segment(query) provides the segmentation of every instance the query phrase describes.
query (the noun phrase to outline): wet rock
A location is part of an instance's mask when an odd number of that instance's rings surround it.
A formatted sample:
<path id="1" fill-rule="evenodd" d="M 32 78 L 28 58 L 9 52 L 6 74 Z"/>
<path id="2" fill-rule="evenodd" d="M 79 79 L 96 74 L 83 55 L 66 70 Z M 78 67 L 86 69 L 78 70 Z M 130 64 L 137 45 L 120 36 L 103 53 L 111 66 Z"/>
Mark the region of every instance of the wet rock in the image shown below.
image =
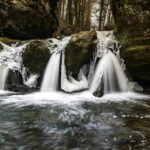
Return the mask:
<path id="1" fill-rule="evenodd" d="M 4 1 L 0 1 L 0 28 L 0 36 L 5 36 L 10 38 L 21 39 L 41 38 L 44 38 L 52 36 L 53 32 L 57 29 L 58 23 L 58 21 L 55 14 L 55 8 L 58 0 L 49 0 L 45 1 L 41 0 L 36 1 L 34 0 L 2 0 Z"/>
<path id="2" fill-rule="evenodd" d="M 149 70 L 150 66 L 150 46 L 148 45 L 138 45 L 136 46 L 125 48 L 127 49 L 122 52 L 123 59 L 124 58 L 126 60 L 126 64 L 128 67 L 129 72 L 132 74 L 133 78 L 139 81 L 141 81 L 142 79 L 143 82 L 150 81 L 150 68 Z"/>
<path id="3" fill-rule="evenodd" d="M 0 42 L 0 51 L 4 50 L 3 49 L 3 46 Z"/>
<path id="4" fill-rule="evenodd" d="M 9 73 L 8 74 L 6 83 L 5 88 L 5 89 L 16 92 L 28 92 L 37 91 L 37 88 L 30 88 L 25 85 L 24 86 L 23 79 L 23 78 L 20 72 L 17 70 L 14 71 L 9 69 Z"/>
<path id="5" fill-rule="evenodd" d="M 72 74 L 73 77 L 76 77 L 78 75 L 79 71 L 80 68 L 85 64 L 89 63 L 90 61 L 93 57 L 93 52 L 95 51 L 96 47 L 96 43 L 97 35 L 95 31 L 86 31 L 84 32 L 80 32 L 76 34 L 73 35 L 69 43 L 66 48 L 65 53 L 65 59 L 66 69 L 69 74 Z"/>
<path id="6" fill-rule="evenodd" d="M 25 93 L 24 92 L 26 93 L 27 92 L 34 92 L 38 90 L 39 89 L 34 88 L 30 88 L 24 85 L 12 84 L 7 84 L 7 88 L 6 89 L 10 91 L 17 92 Z"/>
<path id="7" fill-rule="evenodd" d="M 23 78 L 21 74 L 18 70 L 13 71 L 9 69 L 9 72 L 7 78 L 7 82 L 6 80 L 7 84 L 11 84 L 16 85 L 16 84 L 21 85 L 23 85 Z"/>
<path id="8" fill-rule="evenodd" d="M 112 3 L 112 8 L 115 21 L 115 31 L 118 38 L 122 46 L 121 53 L 122 57 L 124 58 L 127 68 L 129 71 L 134 80 L 136 80 L 144 84 L 149 82 L 150 84 L 150 74 L 149 70 L 150 66 L 150 18 L 150 1 L 148 0 L 143 1 L 141 0 L 131 0 L 133 1 L 127 0 L 123 0 L 119 1 L 117 0 L 113 0 Z"/>
<path id="9" fill-rule="evenodd" d="M 28 68 L 30 72 L 40 74 L 38 75 L 43 75 L 45 69 L 48 61 L 50 57 L 50 53 L 46 41 L 40 40 L 33 40 L 32 42 L 31 40 L 25 49 L 23 55 L 23 62 L 24 66 Z"/>

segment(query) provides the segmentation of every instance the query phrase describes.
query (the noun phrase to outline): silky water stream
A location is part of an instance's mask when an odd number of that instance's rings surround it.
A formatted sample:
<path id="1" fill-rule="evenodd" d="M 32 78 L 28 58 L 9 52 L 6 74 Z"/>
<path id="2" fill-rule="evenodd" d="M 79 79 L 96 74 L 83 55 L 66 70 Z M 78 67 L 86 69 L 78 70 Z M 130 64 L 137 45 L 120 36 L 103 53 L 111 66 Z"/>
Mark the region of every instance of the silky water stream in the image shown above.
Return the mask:
<path id="1" fill-rule="evenodd" d="M 124 73 L 119 56 L 117 56 L 117 52 L 112 51 L 110 47 L 110 41 L 114 40 L 114 38 L 110 32 L 98 32 L 98 47 L 92 62 L 89 64 L 89 70 L 85 67 L 81 68 L 77 80 L 70 76 L 67 78 L 64 60 L 65 59 L 64 50 L 66 45 L 69 41 L 70 37 L 58 43 L 57 49 L 54 50 L 47 67 L 40 92 L 27 94 L 13 93 L 2 91 L 0 93 L 0 149 L 5 150 L 11 150 L 15 149 L 22 150 L 84 150 L 130 150 L 141 149 L 146 150 L 150 149 L 150 96 L 129 91 L 129 86 L 127 78 Z M 105 95 L 101 97 L 94 96 L 96 92 L 101 92 Z M 1 68 L 0 69 L 4 73 L 5 69 Z M 84 75 L 85 69 L 88 74 Z M 8 64 L 5 65 L 10 68 Z M 3 77 L 2 73 L 0 77 Z M 5 73 L 7 73 L 7 68 Z"/>

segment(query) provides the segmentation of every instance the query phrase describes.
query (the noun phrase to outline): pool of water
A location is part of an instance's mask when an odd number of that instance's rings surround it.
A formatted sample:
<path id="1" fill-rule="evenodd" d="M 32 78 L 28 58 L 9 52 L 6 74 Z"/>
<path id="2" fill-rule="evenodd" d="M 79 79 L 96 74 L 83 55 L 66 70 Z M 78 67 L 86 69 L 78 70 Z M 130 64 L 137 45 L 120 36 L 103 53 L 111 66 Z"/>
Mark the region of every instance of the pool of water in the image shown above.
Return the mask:
<path id="1" fill-rule="evenodd" d="M 68 95 L 64 93 L 44 93 L 22 94 L 4 92 L 0 92 L 0 149 L 3 150 L 146 150 L 150 149 L 150 98 L 149 96 L 133 93 L 111 94 L 97 99 L 88 93 Z"/>

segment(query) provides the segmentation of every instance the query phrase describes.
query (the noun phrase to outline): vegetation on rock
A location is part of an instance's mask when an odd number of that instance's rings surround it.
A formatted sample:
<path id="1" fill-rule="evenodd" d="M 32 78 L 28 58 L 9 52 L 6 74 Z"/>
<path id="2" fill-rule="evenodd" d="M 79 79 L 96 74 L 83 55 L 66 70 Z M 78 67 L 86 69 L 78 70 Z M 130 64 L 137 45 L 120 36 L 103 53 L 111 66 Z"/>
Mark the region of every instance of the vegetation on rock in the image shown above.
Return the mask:
<path id="1" fill-rule="evenodd" d="M 148 0 L 142 1 L 144 0 L 116 0 L 112 0 L 112 8 L 116 26 L 115 27 L 115 31 L 118 38 L 122 46 L 121 53 L 121 54 L 124 59 L 128 69 L 133 78 L 144 83 L 145 81 L 149 81 L 150 83 L 150 72 L 148 71 L 150 67 L 150 15 L 150 9 L 148 6 L 150 5 L 150 1 Z"/>
<path id="2" fill-rule="evenodd" d="M 38 75 L 43 75 L 43 73 L 45 69 L 45 68 L 50 56 L 50 54 L 47 43 L 45 42 L 47 41 L 39 40 L 33 40 L 32 42 L 31 40 L 24 51 L 23 56 L 23 62 L 25 66 L 25 67 L 29 68 L 30 71 L 36 73 L 40 74 Z"/>
<path id="3" fill-rule="evenodd" d="M 76 34 L 73 35 L 69 43 L 66 48 L 65 53 L 65 60 L 66 68 L 68 73 L 72 74 L 72 76 L 76 77 L 79 72 L 79 70 L 84 64 L 89 63 L 92 58 L 93 58 L 93 54 L 96 48 L 96 38 L 97 40 L 96 32 L 92 31 L 88 31 L 86 32 L 80 32 Z"/>
<path id="4" fill-rule="evenodd" d="M 21 41 L 13 39 L 12 39 L 5 37 L 0 37 L 0 40 L 1 42 L 10 46 L 13 44 L 17 44 L 16 43 Z"/>

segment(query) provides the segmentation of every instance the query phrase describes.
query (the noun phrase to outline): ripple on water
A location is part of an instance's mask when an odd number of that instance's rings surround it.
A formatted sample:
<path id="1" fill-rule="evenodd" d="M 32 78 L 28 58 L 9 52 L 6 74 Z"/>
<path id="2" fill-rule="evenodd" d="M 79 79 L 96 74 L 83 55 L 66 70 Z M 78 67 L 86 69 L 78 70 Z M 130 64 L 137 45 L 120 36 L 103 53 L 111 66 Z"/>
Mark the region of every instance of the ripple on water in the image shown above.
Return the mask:
<path id="1" fill-rule="evenodd" d="M 60 150 L 84 150 L 112 149 L 119 150 L 149 149 L 150 137 L 150 128 L 149 130 L 150 122 L 150 107 L 149 96 L 132 93 L 127 93 L 111 95 L 107 95 L 101 98 L 95 98 L 89 93 L 81 93 L 81 95 L 77 94 L 70 95 L 62 93 L 52 93 L 54 94 L 46 93 L 38 93 L 23 95 L 10 95 L 8 94 L 0 96 L 0 149 L 19 149 L 23 150 L 28 149 L 45 150 L 49 149 Z"/>

